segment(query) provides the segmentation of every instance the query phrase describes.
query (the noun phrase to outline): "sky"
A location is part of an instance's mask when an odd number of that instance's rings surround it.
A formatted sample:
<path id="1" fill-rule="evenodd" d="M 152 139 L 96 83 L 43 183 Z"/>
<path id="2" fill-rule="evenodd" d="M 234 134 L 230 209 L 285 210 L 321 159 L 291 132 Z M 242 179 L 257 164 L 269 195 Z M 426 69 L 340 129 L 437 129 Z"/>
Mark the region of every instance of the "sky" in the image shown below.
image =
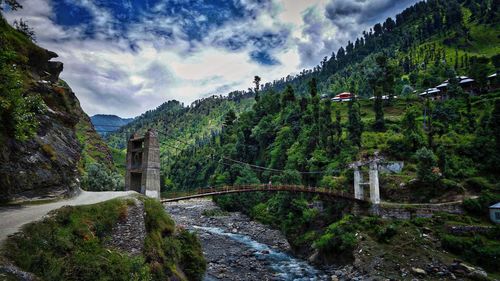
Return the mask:
<path id="1" fill-rule="evenodd" d="M 225 95 L 234 90 L 244 90 L 252 86 L 253 77 L 258 74 L 264 83 L 316 66 L 323 58 L 357 37 L 365 30 L 417 2 L 417 0 L 314 0 L 309 1 L 291 0 L 171 0 L 19 0 L 24 9 L 6 12 L 5 16 L 9 22 L 22 18 L 33 28 L 39 45 L 57 53 L 59 57 L 54 60 L 64 62 L 64 70 L 61 75 L 77 95 L 84 110 L 90 115 L 99 114 L 115 114 L 122 117 L 133 117 L 173 99 L 189 104 L 195 100 L 215 94 Z"/>

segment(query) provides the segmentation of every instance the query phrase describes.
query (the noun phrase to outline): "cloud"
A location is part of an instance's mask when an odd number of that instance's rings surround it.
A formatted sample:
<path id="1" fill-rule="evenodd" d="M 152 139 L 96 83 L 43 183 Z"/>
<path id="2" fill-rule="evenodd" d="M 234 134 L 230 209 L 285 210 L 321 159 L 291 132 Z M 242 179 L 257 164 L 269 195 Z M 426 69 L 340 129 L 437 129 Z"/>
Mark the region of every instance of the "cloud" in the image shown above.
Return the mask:
<path id="1" fill-rule="evenodd" d="M 88 114 L 106 113 L 129 117 L 138 115 L 168 100 L 175 99 L 188 104 L 197 99 L 215 94 L 222 94 L 251 87 L 254 75 L 262 76 L 264 83 L 298 72 L 303 68 L 317 65 L 320 60 L 357 35 L 373 21 L 383 19 L 379 15 L 394 14 L 397 9 L 416 1 L 360 0 L 353 1 L 325 0 L 302 1 L 294 0 L 242 0 L 220 1 L 149 0 L 141 1 L 74 0 L 20 0 L 25 9 L 4 14 L 9 22 L 22 17 L 34 28 L 40 45 L 59 54 L 59 60 L 66 64 L 61 77 L 67 81 L 80 99 L 83 108 Z"/>
<path id="2" fill-rule="evenodd" d="M 330 56 L 332 52 L 336 51 L 341 47 L 361 36 L 362 31 L 368 30 L 374 23 L 384 21 L 387 17 L 394 16 L 406 7 L 419 1 L 420 0 L 330 0 L 325 2 L 320 1 L 317 5 L 306 8 L 302 13 L 302 34 L 297 37 L 297 46 L 301 61 L 303 66 L 310 67 L 316 66 L 324 56 Z"/>
<path id="3" fill-rule="evenodd" d="M 352 36 L 354 32 L 359 32 L 360 28 L 366 29 L 371 25 L 384 20 L 388 17 L 393 16 L 398 12 L 407 7 L 422 0 L 332 0 L 326 5 L 325 12 L 325 16 L 337 27 L 343 29 L 347 29 Z"/>
<path id="4" fill-rule="evenodd" d="M 317 7 L 315 6 L 306 9 L 303 13 L 303 17 L 302 36 L 297 41 L 297 46 L 303 67 L 312 67 L 318 64 L 320 59 L 326 56 L 330 56 L 334 47 L 341 44 L 341 38 L 335 35 L 335 31 L 329 21 L 325 19 Z"/>

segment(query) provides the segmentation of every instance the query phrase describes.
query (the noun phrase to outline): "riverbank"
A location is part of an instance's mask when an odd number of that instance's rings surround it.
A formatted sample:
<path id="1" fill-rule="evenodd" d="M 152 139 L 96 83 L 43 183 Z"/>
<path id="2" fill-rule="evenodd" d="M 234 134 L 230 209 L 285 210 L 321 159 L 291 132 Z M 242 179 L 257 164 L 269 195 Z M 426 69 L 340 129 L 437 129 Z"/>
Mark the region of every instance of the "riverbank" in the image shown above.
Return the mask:
<path id="1" fill-rule="evenodd" d="M 207 264 L 206 280 L 330 280 L 334 269 L 316 268 L 303 260 L 293 257 L 289 244 L 283 234 L 278 231 L 251 220 L 246 216 L 237 212 L 226 213 L 221 211 L 212 201 L 204 199 L 191 200 L 165 204 L 166 210 L 176 222 L 177 225 L 198 232 Z"/>

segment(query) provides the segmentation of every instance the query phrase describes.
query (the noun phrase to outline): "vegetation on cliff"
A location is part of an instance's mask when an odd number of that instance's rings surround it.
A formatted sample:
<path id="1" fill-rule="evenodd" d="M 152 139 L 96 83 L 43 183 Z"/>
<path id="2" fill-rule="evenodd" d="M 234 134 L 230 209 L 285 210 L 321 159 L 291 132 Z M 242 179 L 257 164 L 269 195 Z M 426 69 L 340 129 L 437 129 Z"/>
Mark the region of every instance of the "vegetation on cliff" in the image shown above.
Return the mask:
<path id="1" fill-rule="evenodd" d="M 63 63 L 50 61 L 58 55 L 39 47 L 33 43 L 26 26 L 18 24 L 17 29 L 12 27 L 0 16 L 0 142 L 2 146 L 0 173 L 0 200 L 7 200 L 39 197 L 44 196 L 59 196 L 75 191 L 80 185 L 78 178 L 82 179 L 81 186 L 87 190 L 122 189 L 123 182 L 115 181 L 105 186 L 97 185 L 89 174 L 98 169 L 109 178 L 117 179 L 117 173 L 113 163 L 110 150 L 95 131 L 88 116 L 82 110 L 78 100 L 71 89 L 59 76 L 63 68 Z"/>

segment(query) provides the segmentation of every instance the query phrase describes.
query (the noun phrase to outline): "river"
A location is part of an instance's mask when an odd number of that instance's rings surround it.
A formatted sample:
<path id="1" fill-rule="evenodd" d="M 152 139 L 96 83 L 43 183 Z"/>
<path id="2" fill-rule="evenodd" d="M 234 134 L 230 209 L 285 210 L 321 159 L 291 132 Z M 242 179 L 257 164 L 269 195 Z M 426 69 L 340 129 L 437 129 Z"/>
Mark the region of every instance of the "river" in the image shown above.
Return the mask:
<path id="1" fill-rule="evenodd" d="M 327 273 L 292 255 L 286 238 L 278 231 L 251 220 L 246 216 L 237 212 L 233 212 L 215 216 L 206 216 L 208 210 L 217 210 L 218 208 L 211 200 L 203 199 L 191 200 L 165 204 L 166 209 L 178 225 L 198 233 L 207 263 L 207 270 L 205 281 L 220 280 L 292 280 L 303 281 L 330 280 Z"/>

